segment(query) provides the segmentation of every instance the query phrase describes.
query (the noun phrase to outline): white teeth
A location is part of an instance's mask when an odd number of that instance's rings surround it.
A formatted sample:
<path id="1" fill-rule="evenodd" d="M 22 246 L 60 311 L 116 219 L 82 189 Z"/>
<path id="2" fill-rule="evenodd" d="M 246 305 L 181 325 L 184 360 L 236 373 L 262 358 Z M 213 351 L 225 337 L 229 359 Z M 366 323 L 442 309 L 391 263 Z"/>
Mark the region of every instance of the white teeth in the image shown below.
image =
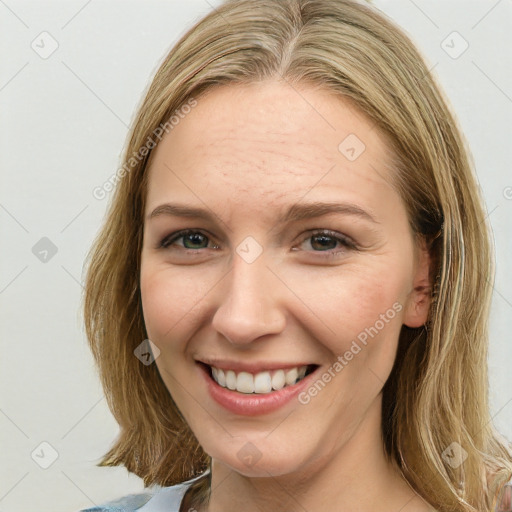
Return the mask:
<path id="1" fill-rule="evenodd" d="M 298 371 L 297 368 L 292 368 L 294 369 L 289 370 L 286 374 L 285 380 L 287 385 L 291 385 L 295 383 L 297 379 L 298 375 Z"/>
<path id="2" fill-rule="evenodd" d="M 254 392 L 259 393 L 268 393 L 272 391 L 272 379 L 269 372 L 259 372 L 254 378 Z"/>
<path id="3" fill-rule="evenodd" d="M 216 380 L 221 386 L 226 387 L 226 377 L 224 371 L 221 369 L 216 369 L 217 371 Z"/>
<path id="4" fill-rule="evenodd" d="M 252 375 L 246 372 L 241 372 L 237 375 L 236 386 L 236 390 L 240 392 L 247 393 L 254 393 L 254 379 Z"/>
<path id="5" fill-rule="evenodd" d="M 307 370 L 307 366 L 293 368 L 286 370 L 281 369 L 277 370 L 260 372 L 255 375 L 244 371 L 237 374 L 232 370 L 223 370 L 212 366 L 212 377 L 220 386 L 243 393 L 249 394 L 253 393 L 260 394 L 270 393 L 274 390 L 279 390 L 287 386 L 292 385 L 303 378 Z"/>
<path id="6" fill-rule="evenodd" d="M 236 388 L 237 380 L 235 372 L 231 370 L 229 370 L 225 372 L 226 382 L 226 387 L 230 389 L 231 390 L 235 390 Z"/>
<path id="7" fill-rule="evenodd" d="M 277 370 L 272 377 L 272 387 L 274 390 L 278 390 L 282 389 L 285 385 L 286 383 L 286 379 L 284 370 Z"/>

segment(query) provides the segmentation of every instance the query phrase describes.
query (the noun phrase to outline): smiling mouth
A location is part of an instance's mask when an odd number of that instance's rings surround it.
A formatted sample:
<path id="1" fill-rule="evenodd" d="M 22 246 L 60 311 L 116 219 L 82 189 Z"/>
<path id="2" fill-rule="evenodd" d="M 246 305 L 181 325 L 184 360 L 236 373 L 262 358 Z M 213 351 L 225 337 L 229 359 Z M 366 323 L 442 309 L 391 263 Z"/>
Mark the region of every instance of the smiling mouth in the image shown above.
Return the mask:
<path id="1" fill-rule="evenodd" d="M 266 394 L 274 392 L 293 385 L 303 379 L 318 368 L 318 365 L 313 364 L 292 368 L 263 371 L 254 374 L 243 371 L 238 372 L 218 368 L 201 363 L 208 373 L 211 378 L 221 387 L 234 391 L 247 394 Z"/>

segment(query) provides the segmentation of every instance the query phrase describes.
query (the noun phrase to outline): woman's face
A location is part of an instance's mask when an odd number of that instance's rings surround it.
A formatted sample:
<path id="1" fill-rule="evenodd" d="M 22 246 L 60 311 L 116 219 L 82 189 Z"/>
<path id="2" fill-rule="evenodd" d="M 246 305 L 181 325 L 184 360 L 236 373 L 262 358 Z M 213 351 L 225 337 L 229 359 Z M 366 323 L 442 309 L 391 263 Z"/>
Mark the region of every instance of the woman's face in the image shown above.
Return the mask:
<path id="1" fill-rule="evenodd" d="M 158 143 L 149 172 L 141 271 L 141 296 L 148 337 L 160 350 L 156 363 L 169 392 L 206 452 L 217 462 L 248 476 L 283 475 L 326 461 L 353 439 L 363 444 L 380 438 L 381 390 L 391 370 L 402 323 L 415 328 L 427 321 L 428 301 L 419 288 L 428 283 L 428 253 L 415 245 L 403 202 L 392 186 L 385 140 L 363 115 L 338 97 L 304 85 L 299 88 L 272 81 L 248 86 L 230 85 L 212 90 Z M 293 385 L 296 377 L 302 377 L 305 366 L 315 371 Z M 220 384 L 211 379 L 210 365 L 224 371 L 214 370 Z"/>

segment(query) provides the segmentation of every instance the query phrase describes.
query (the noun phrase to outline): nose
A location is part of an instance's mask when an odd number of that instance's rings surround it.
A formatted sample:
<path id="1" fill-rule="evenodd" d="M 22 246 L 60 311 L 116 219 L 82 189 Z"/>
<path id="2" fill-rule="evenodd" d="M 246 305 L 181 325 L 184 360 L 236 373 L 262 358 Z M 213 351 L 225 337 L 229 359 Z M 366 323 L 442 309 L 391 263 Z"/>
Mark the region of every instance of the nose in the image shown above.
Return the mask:
<path id="1" fill-rule="evenodd" d="M 231 271 L 223 281 L 223 286 L 220 298 L 220 304 L 215 313 L 212 320 L 212 325 L 214 329 L 231 343 L 240 346 L 247 345 L 262 336 L 270 334 L 278 334 L 284 330 L 286 319 L 278 295 L 282 289 L 282 284 L 279 280 L 266 265 L 266 261 L 262 255 L 255 261 L 248 263 L 235 253 Z"/>

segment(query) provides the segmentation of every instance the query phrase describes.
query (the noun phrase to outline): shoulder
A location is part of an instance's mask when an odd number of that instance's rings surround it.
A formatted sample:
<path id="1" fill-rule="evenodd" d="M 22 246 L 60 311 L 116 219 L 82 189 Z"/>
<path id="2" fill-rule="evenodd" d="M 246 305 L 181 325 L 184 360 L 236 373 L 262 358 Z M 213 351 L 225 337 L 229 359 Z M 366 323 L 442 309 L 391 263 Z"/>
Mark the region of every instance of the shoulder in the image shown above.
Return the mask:
<path id="1" fill-rule="evenodd" d="M 192 479 L 177 485 L 166 487 L 156 487 L 151 492 L 147 492 L 127 495 L 118 499 L 93 507 L 81 510 L 80 512 L 174 512 L 178 512 L 181 502 L 186 491 L 191 484 L 203 475 L 201 475 Z"/>
<path id="2" fill-rule="evenodd" d="M 79 512 L 129 512 L 137 510 L 151 500 L 153 493 L 141 493 L 139 494 L 131 494 L 103 504 L 82 510 Z"/>

